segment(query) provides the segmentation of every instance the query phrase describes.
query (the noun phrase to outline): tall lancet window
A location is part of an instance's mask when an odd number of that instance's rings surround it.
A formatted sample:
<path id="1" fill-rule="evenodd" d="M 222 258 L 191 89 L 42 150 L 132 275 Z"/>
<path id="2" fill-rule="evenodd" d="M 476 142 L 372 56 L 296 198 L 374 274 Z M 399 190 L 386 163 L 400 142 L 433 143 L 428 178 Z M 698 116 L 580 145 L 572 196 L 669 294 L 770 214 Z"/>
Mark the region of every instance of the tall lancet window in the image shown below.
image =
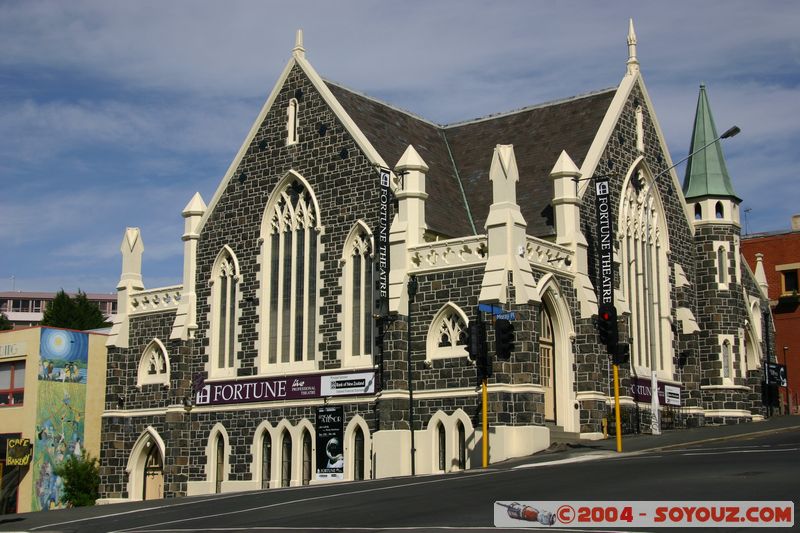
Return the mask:
<path id="1" fill-rule="evenodd" d="M 343 314 L 344 360 L 345 364 L 366 364 L 371 362 L 362 357 L 372 355 L 373 333 L 372 303 L 373 299 L 373 250 L 372 237 L 366 225 L 359 221 L 352 230 L 345 243 L 342 260 L 343 270 Z"/>
<path id="2" fill-rule="evenodd" d="M 619 217 L 618 234 L 620 238 L 621 274 L 621 285 L 630 308 L 631 359 L 638 372 L 650 371 L 654 369 L 666 376 L 672 375 L 672 343 L 670 321 L 671 308 L 667 256 L 669 244 L 664 212 L 660 197 L 649 173 L 642 167 L 632 172 L 622 193 Z"/>
<path id="3" fill-rule="evenodd" d="M 266 362 L 273 370 L 276 366 L 285 365 L 313 367 L 316 349 L 318 298 L 318 255 L 319 225 L 318 210 L 313 193 L 299 176 L 292 172 L 273 194 L 268 204 L 262 229 L 263 243 L 262 264 L 264 296 L 262 306 L 263 343 L 261 349 L 266 351 L 266 357 L 262 356 L 262 364 Z"/>
<path id="4" fill-rule="evenodd" d="M 237 261 L 231 250 L 226 246 L 219 255 L 213 267 L 211 280 L 212 290 L 211 325 L 211 354 L 212 374 L 223 375 L 232 374 L 235 366 L 237 311 L 239 275 Z"/>
<path id="5" fill-rule="evenodd" d="M 295 98 L 291 98 L 287 110 L 287 137 L 286 144 L 291 145 L 298 142 L 298 102 Z"/>

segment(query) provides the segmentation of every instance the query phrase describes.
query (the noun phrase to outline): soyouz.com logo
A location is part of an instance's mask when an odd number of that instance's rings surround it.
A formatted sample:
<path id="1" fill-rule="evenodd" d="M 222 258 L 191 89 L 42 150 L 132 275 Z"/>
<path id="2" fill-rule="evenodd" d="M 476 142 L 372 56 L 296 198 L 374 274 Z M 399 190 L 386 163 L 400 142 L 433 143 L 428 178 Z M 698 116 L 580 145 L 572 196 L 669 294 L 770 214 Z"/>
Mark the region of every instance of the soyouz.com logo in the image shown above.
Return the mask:
<path id="1" fill-rule="evenodd" d="M 687 527 L 708 528 L 737 527 L 790 528 L 794 526 L 794 503 L 790 501 L 633 501 L 626 502 L 612 501 L 545 501 L 505 502 L 497 501 L 494 507 L 494 525 L 498 527 L 524 527 L 539 528 L 543 526 L 557 527 Z"/>

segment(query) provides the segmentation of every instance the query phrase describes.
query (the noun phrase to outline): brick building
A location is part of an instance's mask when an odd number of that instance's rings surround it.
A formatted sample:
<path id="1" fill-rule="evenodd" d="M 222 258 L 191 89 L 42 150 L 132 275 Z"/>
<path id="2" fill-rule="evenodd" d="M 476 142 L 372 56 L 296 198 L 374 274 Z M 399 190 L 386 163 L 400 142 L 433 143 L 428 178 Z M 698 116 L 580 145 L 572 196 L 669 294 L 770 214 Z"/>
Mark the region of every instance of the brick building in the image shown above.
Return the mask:
<path id="1" fill-rule="evenodd" d="M 6 316 L 15 328 L 36 326 L 42 321 L 47 305 L 55 299 L 57 292 L 5 291 L 1 291 L 0 296 L 0 312 Z M 116 294 L 87 293 L 86 297 L 89 302 L 97 304 L 102 314 L 109 322 L 113 322 L 117 307 L 117 298 Z M 77 293 L 67 293 L 72 298 L 76 297 Z"/>
<path id="2" fill-rule="evenodd" d="M 769 309 L 756 282 L 739 259 L 739 203 L 725 171 L 726 189 L 716 187 L 720 176 L 701 170 L 725 164 L 718 141 L 693 159 L 682 191 L 639 68 L 631 22 L 626 70 L 619 87 L 444 127 L 322 79 L 307 60 L 300 32 L 290 59 L 209 205 L 196 194 L 185 208 L 183 284 L 145 290 L 141 277 L 143 238 L 134 227 L 123 238 L 118 313 L 109 342 L 107 399 L 103 425 L 102 496 L 108 501 L 143 498 L 149 476 L 164 476 L 164 495 L 197 494 L 408 474 L 413 460 L 418 474 L 479 467 L 484 407 L 491 425 L 491 462 L 544 450 L 557 432 L 587 439 L 603 438 L 603 419 L 612 418 L 611 365 L 595 326 L 597 276 L 614 271 L 616 281 L 608 291 L 620 315 L 620 339 L 630 345 L 631 361 L 621 367 L 625 431 L 650 431 L 649 383 L 655 371 L 659 384 L 661 425 L 732 423 L 761 419 L 760 361 L 769 349 L 761 309 Z M 478 304 L 492 305 L 515 314 L 514 351 L 507 360 L 494 358 L 485 407 L 476 391 L 476 368 L 465 347 L 468 323 L 493 320 Z M 595 257 L 602 238 L 596 231 L 595 183 L 608 176 L 611 209 L 599 208 L 615 224 L 613 265 L 600 265 Z M 693 147 L 717 138 L 704 89 L 700 95 Z M 489 327 L 488 348 L 494 354 L 494 332 Z M 394 214 L 390 225 L 383 222 L 387 208 Z"/>
<path id="3" fill-rule="evenodd" d="M 781 411 L 800 415 L 800 312 L 798 296 L 798 275 L 800 271 L 800 215 L 795 215 L 792 219 L 791 230 L 749 235 L 744 237 L 742 241 L 743 254 L 763 289 L 768 295 L 775 325 L 776 362 L 787 367 L 788 388 L 778 387 L 777 392 Z"/>

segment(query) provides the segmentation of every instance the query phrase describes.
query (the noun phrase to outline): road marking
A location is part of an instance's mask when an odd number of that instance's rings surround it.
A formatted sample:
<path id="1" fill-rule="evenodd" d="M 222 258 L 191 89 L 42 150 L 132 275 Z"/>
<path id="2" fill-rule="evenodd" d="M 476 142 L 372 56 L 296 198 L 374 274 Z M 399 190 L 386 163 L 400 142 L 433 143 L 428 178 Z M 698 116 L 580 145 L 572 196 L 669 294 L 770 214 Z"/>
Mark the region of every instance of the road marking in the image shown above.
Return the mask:
<path id="1" fill-rule="evenodd" d="M 447 476 L 443 478 L 383 487 L 337 493 L 298 499 L 259 506 L 238 510 L 179 519 L 131 528 L 117 530 L 112 533 L 117 533 L 139 531 L 152 531 L 148 528 L 171 524 L 215 518 L 223 516 L 228 516 L 295 504 L 366 493 L 386 491 L 395 489 L 443 482 L 455 480 L 462 480 L 510 471 L 498 471 L 494 472 L 479 473 L 457 476 Z M 322 528 L 330 531 L 331 528 Z M 249 528 L 239 528 L 239 530 L 247 529 Z M 203 530 L 209 530 L 209 528 L 203 528 Z M 297 528 L 300 529 L 309 529 L 307 528 Z"/>
<path id="2" fill-rule="evenodd" d="M 577 456 L 564 459 L 558 460 L 520 465 L 513 467 L 513 470 L 527 468 L 534 468 L 546 466 L 584 462 L 604 459 L 616 457 L 618 453 L 609 451 L 607 452 L 601 452 Z"/>
<path id="3" fill-rule="evenodd" d="M 160 505 L 127 511 L 106 514 L 67 521 L 43 525 L 30 528 L 30 531 L 37 530 L 81 522 L 114 517 L 168 508 L 174 508 L 220 500 L 234 498 L 253 494 L 253 492 L 239 492 L 226 495 L 211 495 L 211 497 L 203 497 L 199 499 L 185 502 Z"/>
<path id="4" fill-rule="evenodd" d="M 527 526 L 517 527 L 473 526 L 409 526 L 387 527 L 297 527 L 263 526 L 249 527 L 211 527 L 203 528 L 203 531 L 431 531 L 435 530 L 450 531 L 519 531 L 520 529 L 528 531 L 553 531 L 550 526 L 531 527 Z M 188 531 L 197 531 L 196 527 L 185 529 L 148 529 L 144 530 L 130 529 L 124 530 L 130 533 L 136 533 L 140 531 L 150 533 L 176 533 Z M 580 529 L 559 527 L 557 531 L 570 531 L 576 533 L 618 533 L 618 529 Z M 626 530 L 627 533 L 637 533 L 634 531 Z"/>
<path id="5" fill-rule="evenodd" d="M 728 454 L 745 453 L 772 453 L 783 452 L 796 451 L 800 450 L 800 448 L 791 448 L 789 449 L 775 449 L 769 450 L 765 449 L 751 450 L 737 450 L 725 451 L 709 452 L 705 453 L 701 452 L 693 453 L 683 453 L 680 455 L 687 456 L 697 456 L 720 455 Z"/>
<path id="6" fill-rule="evenodd" d="M 773 428 L 765 430 L 748 433 L 742 433 L 734 435 L 730 435 L 719 437 L 714 437 L 710 438 L 664 446 L 657 446 L 641 450 L 642 452 L 659 451 L 664 451 L 677 448 L 697 445 L 705 443 L 738 439 L 739 438 L 749 438 L 761 436 L 800 429 L 800 425 L 795 425 L 779 428 Z"/>

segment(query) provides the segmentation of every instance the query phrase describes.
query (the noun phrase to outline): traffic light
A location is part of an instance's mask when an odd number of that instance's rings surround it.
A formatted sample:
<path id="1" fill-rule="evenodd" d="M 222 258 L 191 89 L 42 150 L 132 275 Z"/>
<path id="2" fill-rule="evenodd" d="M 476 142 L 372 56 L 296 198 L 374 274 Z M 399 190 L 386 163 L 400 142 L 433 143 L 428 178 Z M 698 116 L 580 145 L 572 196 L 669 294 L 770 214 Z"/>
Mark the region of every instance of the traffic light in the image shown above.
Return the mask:
<path id="1" fill-rule="evenodd" d="M 469 357 L 472 361 L 476 361 L 484 357 L 487 351 L 486 346 L 486 328 L 484 322 L 474 321 L 469 324 L 467 330 L 467 349 Z"/>
<path id="2" fill-rule="evenodd" d="M 608 352 L 612 354 L 615 353 L 618 340 L 617 311 L 615 307 L 611 304 L 601 304 L 599 308 L 597 325 L 600 338 L 602 343 L 608 348 Z"/>
<path id="3" fill-rule="evenodd" d="M 506 319 L 496 319 L 495 324 L 495 332 L 496 352 L 498 359 L 508 360 L 514 350 L 514 327 L 512 322 Z"/>
<path id="4" fill-rule="evenodd" d="M 619 366 L 625 364 L 629 361 L 630 357 L 630 345 L 627 343 L 617 343 L 614 350 L 612 354 L 612 364 Z"/>
<path id="5" fill-rule="evenodd" d="M 486 339 L 486 325 L 479 319 L 472 322 L 468 325 L 466 336 L 466 344 L 469 358 L 476 362 L 477 376 L 478 382 L 491 376 L 491 363 L 488 354 Z"/>

